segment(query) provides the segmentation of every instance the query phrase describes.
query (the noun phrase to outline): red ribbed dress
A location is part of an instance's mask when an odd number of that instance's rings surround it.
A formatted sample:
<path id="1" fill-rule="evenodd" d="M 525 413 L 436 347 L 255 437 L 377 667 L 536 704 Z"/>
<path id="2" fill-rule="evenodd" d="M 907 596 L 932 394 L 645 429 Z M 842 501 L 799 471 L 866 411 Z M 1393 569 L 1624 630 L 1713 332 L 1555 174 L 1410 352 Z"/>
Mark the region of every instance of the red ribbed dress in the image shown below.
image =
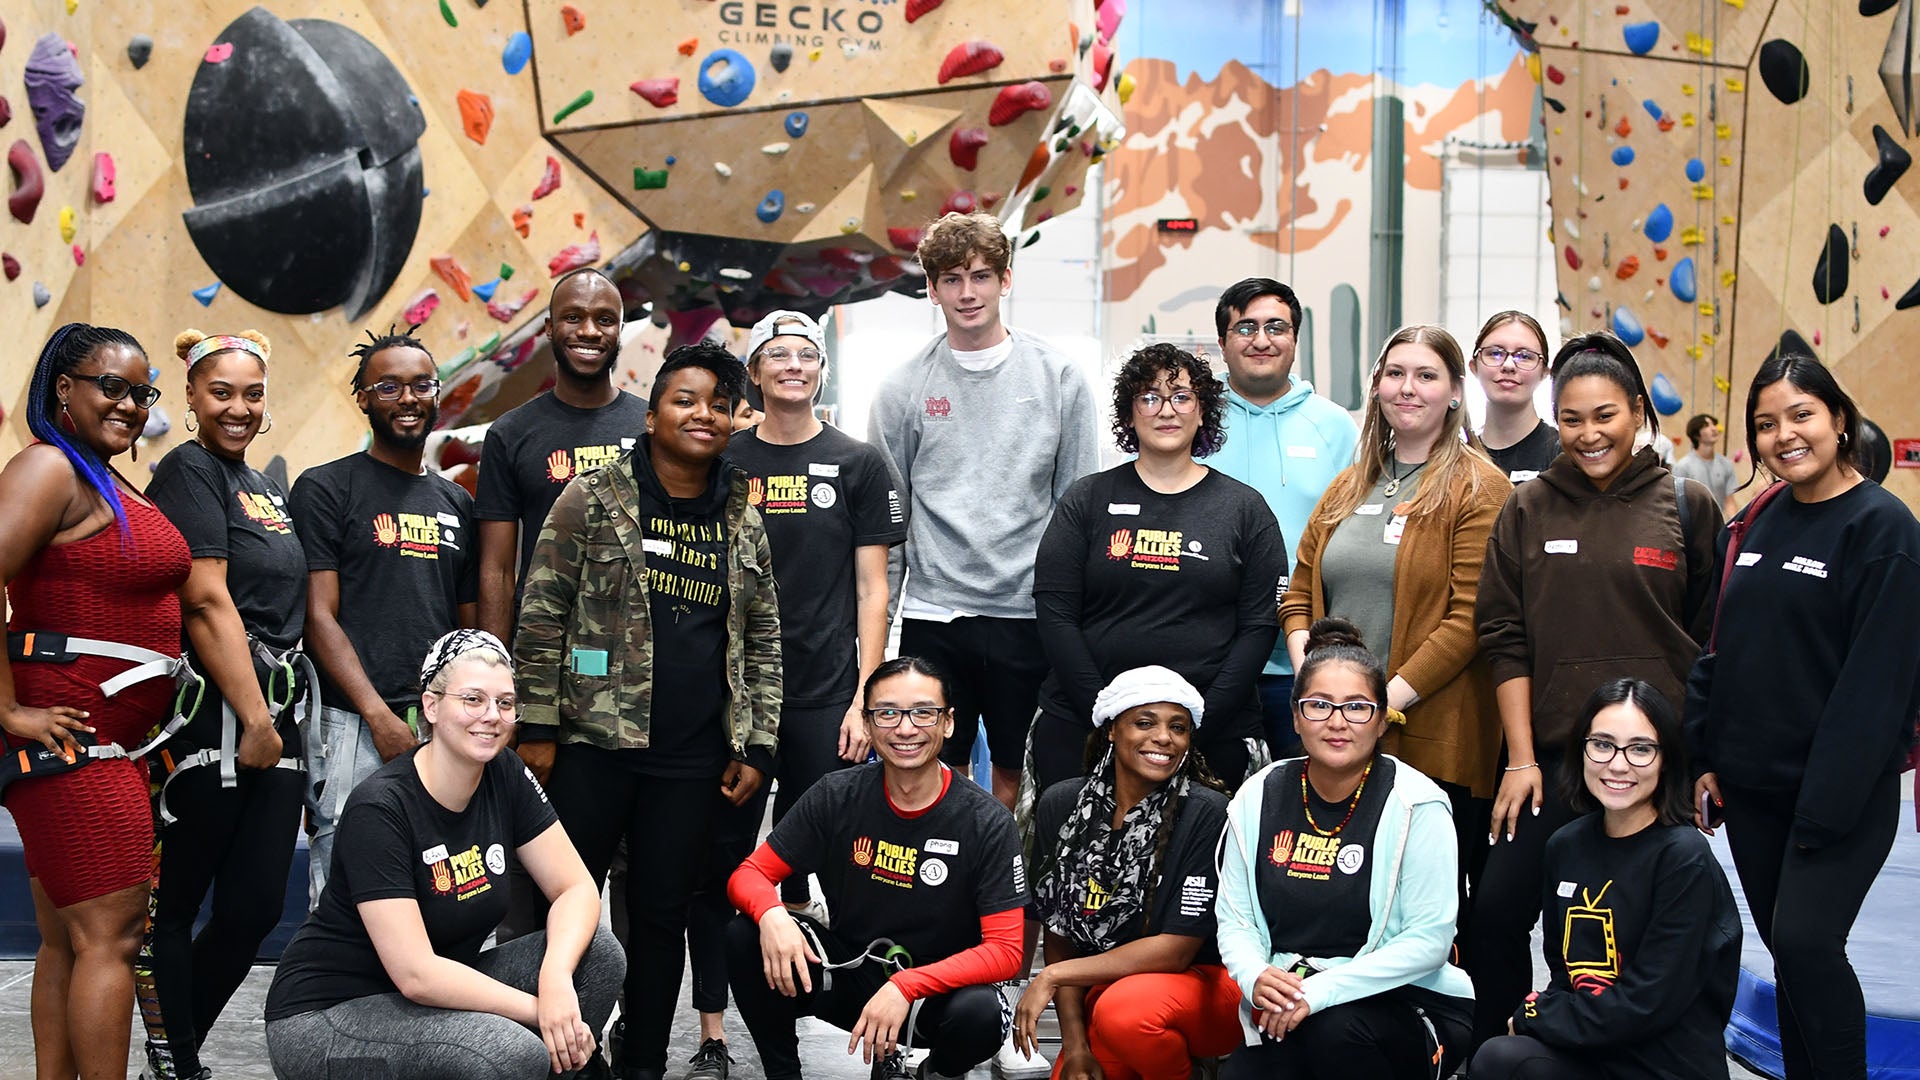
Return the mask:
<path id="1" fill-rule="evenodd" d="M 47 631 L 132 645 L 168 655 L 179 655 L 183 636 L 178 591 L 190 572 L 191 558 L 184 539 L 162 512 L 122 495 L 131 532 L 125 545 L 116 524 L 81 540 L 41 548 L 8 586 L 9 632 Z M 5 789 L 4 802 L 19 827 L 27 866 L 55 906 L 62 908 L 149 881 L 153 870 L 153 827 L 145 761 L 99 760 L 66 774 L 15 781 Z M 14 662 L 11 666 L 18 702 L 32 706 L 67 705 L 88 711 L 98 738 L 134 750 L 156 724 L 170 718 L 176 684 L 165 677 L 141 681 L 107 700 L 98 685 L 134 665 L 122 660 L 83 656 L 72 663 Z"/>

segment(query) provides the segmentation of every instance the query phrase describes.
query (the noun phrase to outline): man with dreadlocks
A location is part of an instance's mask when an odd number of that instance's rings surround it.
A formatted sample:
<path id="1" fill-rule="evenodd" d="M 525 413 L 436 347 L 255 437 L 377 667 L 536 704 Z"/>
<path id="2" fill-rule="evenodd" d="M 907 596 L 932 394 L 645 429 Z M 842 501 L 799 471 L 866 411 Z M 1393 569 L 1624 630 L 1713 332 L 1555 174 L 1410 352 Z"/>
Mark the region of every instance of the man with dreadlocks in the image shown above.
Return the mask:
<path id="1" fill-rule="evenodd" d="M 423 467 L 423 446 L 437 419 L 440 386 L 434 361 L 411 328 L 374 336 L 351 351 L 358 361 L 350 387 L 372 430 L 369 448 L 303 472 L 289 498 L 296 531 L 305 549 L 309 576 L 305 640 L 318 669 L 323 705 L 320 737 L 307 739 L 310 820 L 310 897 L 317 904 L 330 868 L 334 829 L 352 787 L 417 742 L 418 667 L 429 646 L 443 635 L 476 622 L 477 560 L 472 499 L 464 489 Z"/>
<path id="2" fill-rule="evenodd" d="M 1193 1057 L 1222 1057 L 1239 1044 L 1238 989 L 1228 976 L 1214 944 L 1215 848 L 1225 823 L 1228 799 L 1192 743 L 1205 714 L 1203 694 L 1168 667 L 1148 666 L 1124 671 L 1099 692 L 1093 705 L 1086 774 L 1050 786 L 1037 803 L 1036 905 L 1046 929 L 1045 966 L 1023 993 L 1015 1018 L 1015 1046 L 1032 1053 L 1038 1021 L 1049 1000 L 1055 1002 L 1062 1042 L 1055 1075 L 1063 1080 L 1132 1080 L 1187 1075 Z"/>

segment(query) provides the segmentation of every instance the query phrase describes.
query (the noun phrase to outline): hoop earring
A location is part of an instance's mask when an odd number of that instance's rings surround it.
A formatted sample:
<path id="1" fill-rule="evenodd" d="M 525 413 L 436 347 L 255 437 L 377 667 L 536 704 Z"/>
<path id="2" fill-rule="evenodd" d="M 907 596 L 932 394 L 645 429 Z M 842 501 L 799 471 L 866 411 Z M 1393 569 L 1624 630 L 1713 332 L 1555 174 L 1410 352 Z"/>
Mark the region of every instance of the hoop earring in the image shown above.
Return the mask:
<path id="1" fill-rule="evenodd" d="M 264 424 L 256 434 L 264 434 L 272 430 L 273 420 L 270 410 L 264 413 Z"/>
<path id="2" fill-rule="evenodd" d="M 189 433 L 193 433 L 197 432 L 199 425 L 197 414 L 193 408 L 189 407 L 186 411 L 183 421 L 183 425 Z"/>
<path id="3" fill-rule="evenodd" d="M 1448 405 L 1449 411 L 1458 410 L 1460 403 L 1458 399 L 1450 399 Z"/>
<path id="4" fill-rule="evenodd" d="M 1838 445 L 1844 447 L 1848 444 L 1849 436 L 1847 432 L 1842 431 L 1839 436 Z"/>

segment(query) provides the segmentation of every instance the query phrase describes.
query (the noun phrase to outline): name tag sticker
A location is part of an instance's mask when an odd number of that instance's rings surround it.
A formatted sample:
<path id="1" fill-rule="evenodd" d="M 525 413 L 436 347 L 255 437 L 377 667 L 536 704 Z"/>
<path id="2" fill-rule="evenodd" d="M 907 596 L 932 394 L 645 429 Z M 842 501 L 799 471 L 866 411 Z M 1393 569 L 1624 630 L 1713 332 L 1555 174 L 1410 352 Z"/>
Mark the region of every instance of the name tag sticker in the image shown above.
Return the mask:
<path id="1" fill-rule="evenodd" d="M 959 847 L 957 841 L 949 839 L 931 838 L 925 843 L 925 849 L 929 854 L 958 855 Z"/>
<path id="2" fill-rule="evenodd" d="M 424 864 L 430 865 L 448 859 L 448 850 L 443 843 L 421 851 L 421 857 Z"/>
<path id="3" fill-rule="evenodd" d="M 620 439 L 620 445 L 622 450 L 631 450 L 636 446 L 637 439 L 633 437 L 624 437 Z"/>
<path id="4" fill-rule="evenodd" d="M 1544 550 L 1546 554 L 1577 554 L 1579 546 L 1578 539 L 1560 539 L 1558 540 L 1549 540 L 1544 543 Z"/>
<path id="5" fill-rule="evenodd" d="M 1110 515 L 1123 516 L 1138 516 L 1142 510 L 1140 504 L 1118 503 L 1110 503 L 1107 509 Z"/>
<path id="6" fill-rule="evenodd" d="M 1317 458 L 1317 448 L 1311 445 L 1290 445 L 1285 448 L 1286 457 L 1303 458 Z"/>
<path id="7" fill-rule="evenodd" d="M 572 648 L 570 666 L 573 672 L 580 675 L 604 677 L 608 675 L 608 654 L 606 650 L 577 648 Z"/>
<path id="8" fill-rule="evenodd" d="M 1569 881 L 1563 881 L 1558 884 L 1556 892 L 1557 896 L 1564 898 L 1571 898 L 1574 894 L 1576 887 L 1576 883 Z"/>
<path id="9" fill-rule="evenodd" d="M 457 527 L 460 523 L 460 519 L 457 515 L 446 512 L 440 512 L 435 515 L 439 523 L 451 527 Z"/>
<path id="10" fill-rule="evenodd" d="M 1540 473 L 1536 470 L 1516 470 L 1509 474 L 1510 483 L 1517 485 L 1518 484 L 1536 478 Z"/>
<path id="11" fill-rule="evenodd" d="M 839 464 L 810 463 L 808 469 L 809 475 L 818 477 L 837 478 L 840 474 Z"/>
<path id="12" fill-rule="evenodd" d="M 1743 567 L 1753 565 L 1757 563 L 1764 557 L 1763 553 L 1751 552 L 1743 552 L 1738 554 L 1735 565 Z"/>
<path id="13" fill-rule="evenodd" d="M 1384 544 L 1396 545 L 1400 544 L 1405 524 L 1407 519 L 1405 515 L 1396 514 L 1386 523 L 1383 533 Z"/>
<path id="14" fill-rule="evenodd" d="M 1384 504 L 1363 504 L 1355 508 L 1355 514 L 1359 516 L 1377 516 L 1382 514 L 1384 509 Z"/>
<path id="15" fill-rule="evenodd" d="M 669 539 L 644 538 L 642 542 L 643 551 L 647 554 L 665 556 L 671 555 L 672 543 Z"/>

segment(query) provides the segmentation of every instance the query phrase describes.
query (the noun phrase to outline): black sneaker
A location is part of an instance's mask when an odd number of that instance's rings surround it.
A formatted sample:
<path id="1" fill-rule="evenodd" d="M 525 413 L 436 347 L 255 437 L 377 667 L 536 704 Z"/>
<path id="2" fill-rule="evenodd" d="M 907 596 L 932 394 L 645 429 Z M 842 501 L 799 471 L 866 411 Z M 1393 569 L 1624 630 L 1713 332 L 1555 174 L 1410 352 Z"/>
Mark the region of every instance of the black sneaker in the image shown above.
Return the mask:
<path id="1" fill-rule="evenodd" d="M 869 1080 L 915 1080 L 913 1071 L 908 1068 L 904 1055 L 898 1050 L 875 1058 Z"/>
<path id="2" fill-rule="evenodd" d="M 732 1060 L 727 1050 L 727 1044 L 723 1039 L 711 1038 L 703 1041 L 700 1047 L 690 1059 L 691 1069 L 684 1080 L 727 1080 Z"/>

